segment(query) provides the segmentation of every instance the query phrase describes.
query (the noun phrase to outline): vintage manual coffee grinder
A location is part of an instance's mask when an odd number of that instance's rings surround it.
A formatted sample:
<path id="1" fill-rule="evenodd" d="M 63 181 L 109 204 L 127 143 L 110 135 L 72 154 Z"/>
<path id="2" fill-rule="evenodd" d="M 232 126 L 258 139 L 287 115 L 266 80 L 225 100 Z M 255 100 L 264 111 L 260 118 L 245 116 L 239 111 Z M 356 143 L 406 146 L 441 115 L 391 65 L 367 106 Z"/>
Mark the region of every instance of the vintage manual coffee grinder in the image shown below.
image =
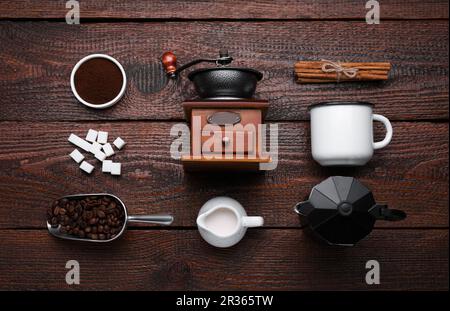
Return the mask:
<path id="1" fill-rule="evenodd" d="M 190 125 L 191 135 L 191 153 L 182 157 L 182 162 L 185 169 L 190 171 L 203 170 L 247 170 L 256 171 L 261 170 L 261 163 L 270 163 L 271 159 L 269 155 L 264 155 L 263 136 L 266 132 L 262 126 L 269 104 L 267 100 L 258 100 L 253 98 L 257 82 L 262 79 L 262 73 L 253 69 L 247 68 L 227 67 L 233 60 L 226 51 L 220 51 L 219 57 L 214 59 L 198 59 L 177 68 L 176 57 L 172 52 L 163 53 L 162 62 L 166 72 L 170 78 L 176 79 L 181 71 L 200 63 L 214 63 L 217 67 L 200 68 L 189 73 L 188 77 L 193 83 L 200 98 L 186 101 L 182 103 L 186 119 Z"/>

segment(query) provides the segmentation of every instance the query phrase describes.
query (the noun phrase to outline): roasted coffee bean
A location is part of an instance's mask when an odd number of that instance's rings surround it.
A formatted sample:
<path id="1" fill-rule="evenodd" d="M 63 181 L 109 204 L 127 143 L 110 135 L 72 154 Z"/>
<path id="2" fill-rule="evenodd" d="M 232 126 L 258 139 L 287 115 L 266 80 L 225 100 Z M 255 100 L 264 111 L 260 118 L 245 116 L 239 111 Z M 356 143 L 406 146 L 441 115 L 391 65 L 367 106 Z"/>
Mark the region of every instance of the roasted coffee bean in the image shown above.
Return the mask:
<path id="1" fill-rule="evenodd" d="M 55 216 L 59 215 L 60 208 L 58 207 L 60 206 L 56 206 L 53 211 L 53 213 Z"/>
<path id="2" fill-rule="evenodd" d="M 46 212 L 48 222 L 54 227 L 60 226 L 60 232 L 83 238 L 104 240 L 113 238 L 121 231 L 125 223 L 125 214 L 120 204 L 113 198 L 101 196 L 91 196 L 83 199 L 71 198 L 67 199 L 65 198 L 53 202 Z"/>

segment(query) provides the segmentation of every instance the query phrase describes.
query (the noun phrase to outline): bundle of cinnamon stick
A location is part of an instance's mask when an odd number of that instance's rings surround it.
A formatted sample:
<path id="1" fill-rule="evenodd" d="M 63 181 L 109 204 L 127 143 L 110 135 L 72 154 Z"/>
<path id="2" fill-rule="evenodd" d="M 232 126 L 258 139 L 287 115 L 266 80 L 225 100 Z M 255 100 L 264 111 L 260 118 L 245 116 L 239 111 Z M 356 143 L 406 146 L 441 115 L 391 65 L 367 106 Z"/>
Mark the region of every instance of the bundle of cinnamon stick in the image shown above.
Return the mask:
<path id="1" fill-rule="evenodd" d="M 299 83 L 325 83 L 351 81 L 368 81 L 387 80 L 392 65 L 388 62 L 339 62 L 324 60 L 319 61 L 300 61 L 295 64 L 295 69 L 296 81 Z"/>

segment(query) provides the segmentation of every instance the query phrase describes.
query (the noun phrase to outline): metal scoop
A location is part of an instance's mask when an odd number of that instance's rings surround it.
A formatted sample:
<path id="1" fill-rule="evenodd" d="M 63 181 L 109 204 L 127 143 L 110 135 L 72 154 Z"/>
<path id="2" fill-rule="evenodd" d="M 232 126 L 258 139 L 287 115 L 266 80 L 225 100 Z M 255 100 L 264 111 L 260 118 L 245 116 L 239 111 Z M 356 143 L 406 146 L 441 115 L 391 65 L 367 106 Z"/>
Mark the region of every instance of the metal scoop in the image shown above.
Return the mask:
<path id="1" fill-rule="evenodd" d="M 74 235 L 69 234 L 61 232 L 60 229 L 61 225 L 54 227 L 47 221 L 47 227 L 50 234 L 56 237 L 69 240 L 73 240 L 93 242 L 110 242 L 120 237 L 124 232 L 126 228 L 128 223 L 148 223 L 166 225 L 170 225 L 173 221 L 173 216 L 169 215 L 143 215 L 129 216 L 125 205 L 118 197 L 110 194 L 104 193 L 95 193 L 93 194 L 81 194 L 65 196 L 59 199 L 75 199 L 77 198 L 82 199 L 88 197 L 111 197 L 123 208 L 125 220 L 122 229 L 113 238 L 101 240 L 96 240 L 88 238 L 81 238 Z"/>

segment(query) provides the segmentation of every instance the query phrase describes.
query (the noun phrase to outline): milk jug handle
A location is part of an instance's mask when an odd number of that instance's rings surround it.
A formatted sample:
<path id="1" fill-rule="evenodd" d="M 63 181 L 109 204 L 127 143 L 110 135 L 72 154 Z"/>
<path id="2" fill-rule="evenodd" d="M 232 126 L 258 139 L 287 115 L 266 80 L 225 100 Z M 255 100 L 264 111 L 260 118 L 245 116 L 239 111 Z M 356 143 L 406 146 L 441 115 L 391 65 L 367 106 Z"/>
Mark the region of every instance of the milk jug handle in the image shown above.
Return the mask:
<path id="1" fill-rule="evenodd" d="M 263 218 L 259 216 L 245 216 L 243 217 L 242 218 L 242 225 L 245 227 L 258 227 L 263 226 L 264 222 Z"/>

